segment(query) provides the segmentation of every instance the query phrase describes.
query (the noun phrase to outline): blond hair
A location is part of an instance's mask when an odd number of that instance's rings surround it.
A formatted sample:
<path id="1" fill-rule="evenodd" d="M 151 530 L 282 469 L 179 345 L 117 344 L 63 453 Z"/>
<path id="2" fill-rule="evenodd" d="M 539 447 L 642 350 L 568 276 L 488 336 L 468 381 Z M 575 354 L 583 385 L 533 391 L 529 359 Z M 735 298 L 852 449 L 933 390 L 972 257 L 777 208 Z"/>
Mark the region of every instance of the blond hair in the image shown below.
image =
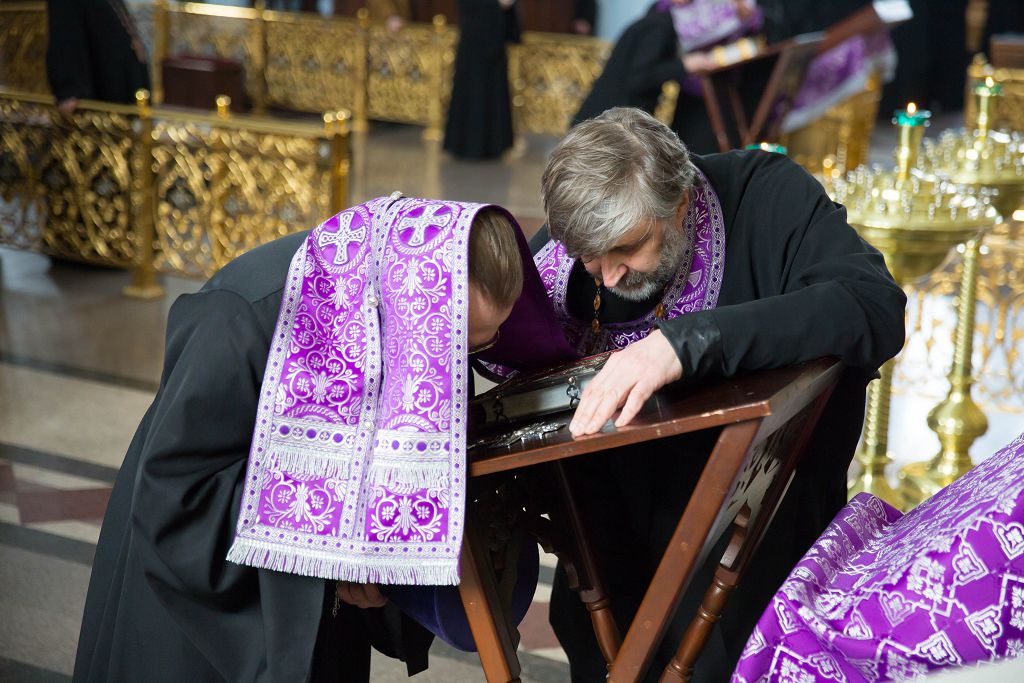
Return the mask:
<path id="1" fill-rule="evenodd" d="M 673 216 L 686 192 L 695 182 L 696 172 L 685 145 L 671 129 L 641 109 L 618 107 L 606 111 L 599 116 L 576 125 L 556 147 L 550 157 L 542 176 L 542 199 L 551 237 L 565 245 L 570 255 L 585 260 L 596 258 L 608 252 L 628 231 L 645 222 L 665 220 Z"/>
<path id="2" fill-rule="evenodd" d="M 516 236 L 516 229 L 510 219 L 503 211 L 493 208 L 485 208 L 477 213 L 471 224 L 468 255 L 469 267 L 469 279 L 496 308 L 510 308 L 521 295 L 524 280 L 522 260 Z"/>

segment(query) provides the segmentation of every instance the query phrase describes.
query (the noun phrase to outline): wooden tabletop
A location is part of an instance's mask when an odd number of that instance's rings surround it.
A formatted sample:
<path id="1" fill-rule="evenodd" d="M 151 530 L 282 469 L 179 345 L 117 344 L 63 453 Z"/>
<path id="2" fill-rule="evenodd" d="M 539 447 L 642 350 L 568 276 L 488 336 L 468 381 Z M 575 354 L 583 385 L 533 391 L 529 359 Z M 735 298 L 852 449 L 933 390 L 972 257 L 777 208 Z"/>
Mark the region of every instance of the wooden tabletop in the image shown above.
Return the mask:
<path id="1" fill-rule="evenodd" d="M 564 426 L 558 431 L 505 447 L 480 447 L 469 451 L 470 476 L 481 476 L 622 446 L 774 415 L 782 409 L 790 397 L 801 394 L 813 385 L 831 381 L 840 370 L 840 363 L 833 359 L 820 359 L 793 366 L 757 372 L 726 379 L 716 379 L 689 386 L 678 386 L 663 390 L 650 399 L 630 425 L 617 430 L 610 420 L 601 433 L 573 439 L 567 427 L 573 413 L 566 413 L 540 418 L 537 422 L 556 422 Z"/>

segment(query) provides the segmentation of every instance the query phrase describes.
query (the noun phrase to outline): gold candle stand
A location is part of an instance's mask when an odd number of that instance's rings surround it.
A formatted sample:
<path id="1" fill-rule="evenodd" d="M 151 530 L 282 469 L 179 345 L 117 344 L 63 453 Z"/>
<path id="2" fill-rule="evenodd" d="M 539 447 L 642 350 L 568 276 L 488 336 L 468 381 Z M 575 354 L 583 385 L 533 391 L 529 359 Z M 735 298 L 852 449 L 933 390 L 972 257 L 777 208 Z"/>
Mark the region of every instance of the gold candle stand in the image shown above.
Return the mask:
<path id="1" fill-rule="evenodd" d="M 974 381 L 972 369 L 973 340 L 975 325 L 979 261 L 983 237 L 969 239 L 962 247 L 963 258 L 960 291 L 957 304 L 952 366 L 948 376 L 950 387 L 947 396 L 928 414 L 928 425 L 937 435 L 941 445 L 939 453 L 930 459 L 909 464 L 899 472 L 900 494 L 904 508 L 912 508 L 961 476 L 974 466 L 968 451 L 974 442 L 988 430 L 988 419 L 970 395 Z M 989 127 L 995 116 L 995 103 L 1002 89 L 989 77 L 976 86 L 977 130 L 945 131 L 935 143 L 926 145 L 922 160 L 923 172 L 928 178 L 940 178 L 988 196 L 1004 216 L 1011 216 L 1024 196 L 1024 139 L 1019 134 L 993 131 Z"/>
<path id="2" fill-rule="evenodd" d="M 827 179 L 827 186 L 834 200 L 847 206 L 849 222 L 862 237 L 881 252 L 896 282 L 903 286 L 935 269 L 946 257 L 951 248 L 975 236 L 984 226 L 992 224 L 994 212 L 977 193 L 943 181 L 921 180 L 915 168 L 920 143 L 929 114 L 908 106 L 906 112 L 898 112 L 894 122 L 901 129 L 896 154 L 898 165 L 894 172 L 862 167 L 842 178 Z M 866 491 L 896 506 L 901 504 L 900 496 L 887 481 L 884 471 L 892 459 L 888 452 L 888 429 L 894 360 L 890 360 L 881 367 L 880 378 L 869 385 L 863 439 L 855 457 L 860 466 L 860 473 L 849 482 L 849 496 Z"/>

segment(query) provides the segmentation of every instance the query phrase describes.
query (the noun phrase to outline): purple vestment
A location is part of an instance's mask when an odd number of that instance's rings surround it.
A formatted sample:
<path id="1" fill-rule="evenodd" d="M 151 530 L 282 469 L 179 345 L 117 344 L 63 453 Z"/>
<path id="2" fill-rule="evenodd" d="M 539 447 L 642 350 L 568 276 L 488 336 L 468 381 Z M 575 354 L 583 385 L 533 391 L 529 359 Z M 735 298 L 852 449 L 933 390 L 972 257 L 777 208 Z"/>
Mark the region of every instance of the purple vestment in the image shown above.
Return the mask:
<path id="1" fill-rule="evenodd" d="M 1023 436 L 905 515 L 867 493 L 858 494 L 838 515 L 789 576 L 764 613 L 747 643 L 731 683 L 856 683 L 913 679 L 935 669 L 1024 655 L 1024 440 Z"/>
<path id="2" fill-rule="evenodd" d="M 235 538 L 227 559 L 241 564 L 328 579 L 384 584 L 457 585 L 465 511 L 466 453 L 468 278 L 467 249 L 471 221 L 485 205 L 406 198 L 378 198 L 340 213 L 313 230 L 291 262 L 264 377 Z M 509 318 L 534 331 L 531 360 L 537 364 L 562 360 L 570 354 L 555 325 L 535 272 L 531 267 L 525 273 L 524 295 Z M 528 262 L 525 240 L 519 235 L 521 258 Z M 495 359 L 507 362 L 499 346 Z M 516 330 L 505 336 L 515 343 Z"/>

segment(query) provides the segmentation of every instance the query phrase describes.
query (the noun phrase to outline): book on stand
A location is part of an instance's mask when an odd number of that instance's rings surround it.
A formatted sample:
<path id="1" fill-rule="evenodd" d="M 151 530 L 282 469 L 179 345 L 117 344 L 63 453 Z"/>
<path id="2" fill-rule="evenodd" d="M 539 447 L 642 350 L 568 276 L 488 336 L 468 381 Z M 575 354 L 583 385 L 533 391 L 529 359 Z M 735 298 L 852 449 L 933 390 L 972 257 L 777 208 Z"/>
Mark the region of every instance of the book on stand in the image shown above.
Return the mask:
<path id="1" fill-rule="evenodd" d="M 584 389 L 603 366 L 611 352 L 606 352 L 542 370 L 517 375 L 470 400 L 470 418 L 476 429 L 487 429 L 495 426 L 530 421 L 542 417 L 574 410 Z"/>

